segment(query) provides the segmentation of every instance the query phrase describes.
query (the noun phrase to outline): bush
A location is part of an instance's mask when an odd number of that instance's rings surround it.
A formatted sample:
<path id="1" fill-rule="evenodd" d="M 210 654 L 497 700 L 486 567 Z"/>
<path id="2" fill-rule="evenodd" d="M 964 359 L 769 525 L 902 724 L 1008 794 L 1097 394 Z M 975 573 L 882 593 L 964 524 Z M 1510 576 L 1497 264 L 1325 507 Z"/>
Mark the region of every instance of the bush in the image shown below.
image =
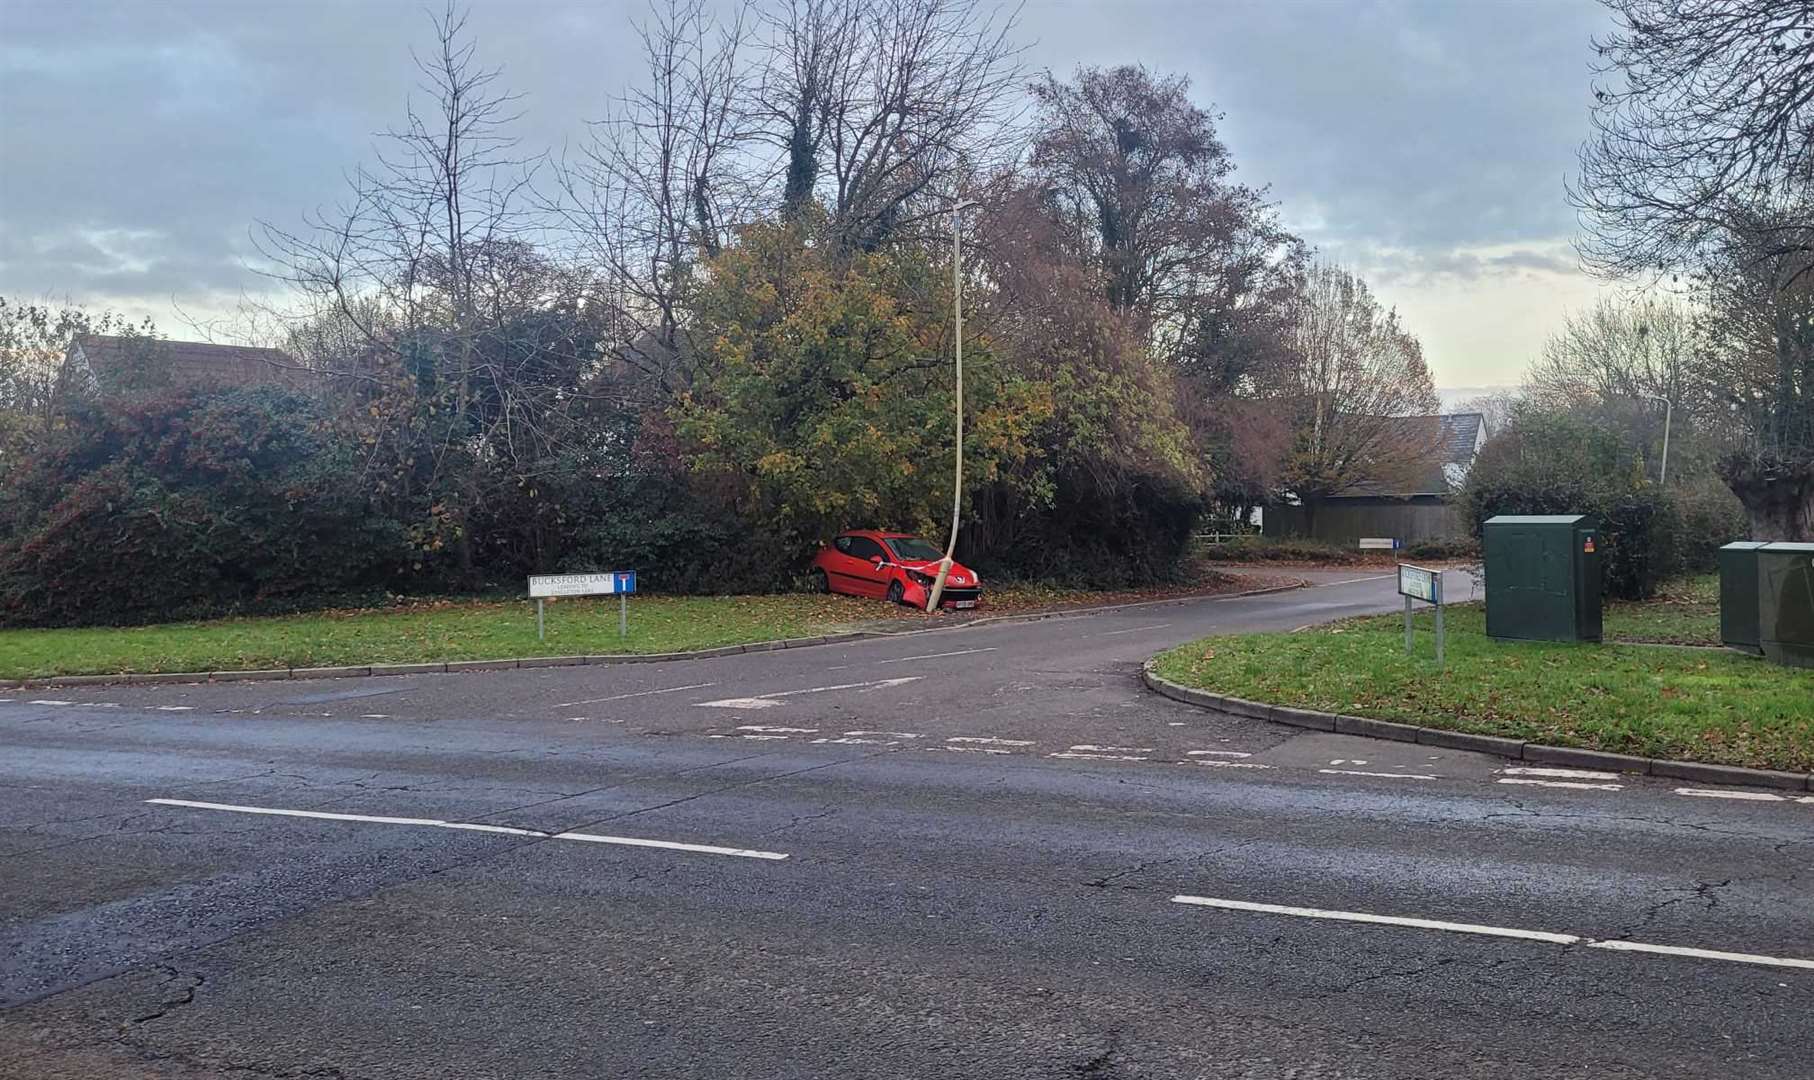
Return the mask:
<path id="1" fill-rule="evenodd" d="M 1429 560 L 1476 560 L 1480 558 L 1480 546 L 1477 540 L 1470 538 L 1434 539 L 1415 542 L 1400 550 L 1398 554 L 1403 558 Z"/>
<path id="2" fill-rule="evenodd" d="M 1364 561 L 1364 556 L 1358 551 L 1304 538 L 1280 538 L 1253 536 L 1235 540 L 1225 544 L 1204 549 L 1204 557 L 1219 561 L 1252 562 L 1314 563 L 1337 565 L 1349 565 Z"/>
<path id="3" fill-rule="evenodd" d="M 405 532 L 398 523 L 373 514 L 348 478 L 359 475 L 352 449 L 329 436 L 309 401 L 267 389 L 211 393 L 190 391 L 108 404 L 80 412 L 33 458 L 8 468 L 0 504 L 0 622 L 17 625 L 119 624 L 298 606 L 306 601 L 384 585 L 409 564 Z"/>

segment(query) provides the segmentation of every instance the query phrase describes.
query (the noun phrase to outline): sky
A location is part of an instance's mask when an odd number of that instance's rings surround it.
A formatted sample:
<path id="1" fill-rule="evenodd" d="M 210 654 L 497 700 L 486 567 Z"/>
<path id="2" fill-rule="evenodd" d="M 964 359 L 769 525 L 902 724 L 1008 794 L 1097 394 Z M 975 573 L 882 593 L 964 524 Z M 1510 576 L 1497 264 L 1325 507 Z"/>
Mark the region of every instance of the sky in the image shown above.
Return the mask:
<path id="1" fill-rule="evenodd" d="M 1570 245 L 1578 226 L 1563 190 L 1588 123 L 1593 36 L 1609 28 L 1605 10 L 1592 0 L 1027 0 L 1020 17 L 1028 65 L 1063 75 L 1082 65 L 1138 64 L 1190 77 L 1197 102 L 1216 107 L 1242 182 L 1268 187 L 1286 224 L 1327 256 L 1357 269 L 1421 339 L 1439 387 L 1511 385 L 1562 320 L 1609 289 L 1580 272 Z M 375 133 L 400 121 L 416 80 L 408 50 L 427 41 L 427 20 L 418 0 L 0 0 L 0 296 L 60 299 L 152 316 L 170 337 L 193 336 L 184 320 L 213 321 L 271 285 L 254 270 L 253 223 L 291 224 L 340 197 L 346 172 L 375 156 Z M 470 21 L 482 55 L 522 97 L 518 133 L 531 149 L 572 144 L 638 74 L 632 21 L 647 13 L 646 0 L 472 0 Z"/>

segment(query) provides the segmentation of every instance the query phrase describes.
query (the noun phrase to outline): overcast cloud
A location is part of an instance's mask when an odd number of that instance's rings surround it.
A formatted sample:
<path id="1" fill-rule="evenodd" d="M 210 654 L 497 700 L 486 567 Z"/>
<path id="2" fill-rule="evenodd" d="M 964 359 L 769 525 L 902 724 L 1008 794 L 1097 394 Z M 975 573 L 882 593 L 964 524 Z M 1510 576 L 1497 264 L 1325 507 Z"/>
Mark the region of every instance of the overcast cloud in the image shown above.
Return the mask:
<path id="1" fill-rule="evenodd" d="M 1607 26 L 1594 0 L 1273 0 L 1269 2 L 1028 0 L 1022 18 L 1031 64 L 1064 73 L 1080 64 L 1138 63 L 1191 76 L 1199 101 L 1217 106 L 1243 182 L 1269 185 L 1289 224 L 1326 253 L 1358 267 L 1422 338 L 1441 385 L 1513 382 L 1565 311 L 1591 303 L 1598 287 L 1578 271 L 1568 245 L 1576 225 L 1561 188 L 1586 127 L 1592 36 Z M 399 119 L 414 81 L 407 50 L 426 39 L 422 5 L 404 0 L 0 0 L 0 295 L 59 296 L 151 315 L 173 336 L 185 333 L 177 308 L 208 318 L 267 285 L 245 265 L 253 256 L 247 229 L 258 218 L 287 223 L 340 195 L 343 172 L 372 157 L 373 134 Z M 520 132 L 527 147 L 559 147 L 637 74 L 631 20 L 647 9 L 641 0 L 474 0 L 471 21 L 485 62 L 504 66 L 506 83 L 525 94 Z"/>

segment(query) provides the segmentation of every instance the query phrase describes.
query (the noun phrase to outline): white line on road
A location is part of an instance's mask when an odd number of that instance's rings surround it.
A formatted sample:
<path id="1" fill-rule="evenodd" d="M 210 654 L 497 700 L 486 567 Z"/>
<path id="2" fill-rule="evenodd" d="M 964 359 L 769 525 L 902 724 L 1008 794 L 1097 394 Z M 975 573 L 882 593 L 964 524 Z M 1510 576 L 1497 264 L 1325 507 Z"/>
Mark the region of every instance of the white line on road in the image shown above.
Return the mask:
<path id="1" fill-rule="evenodd" d="M 771 693 L 745 698 L 736 698 L 696 703 L 698 707 L 734 708 L 747 709 L 772 707 L 781 704 L 777 699 L 800 695 L 855 689 L 871 689 L 893 687 L 920 680 L 924 676 L 910 676 L 872 681 L 838 684 Z"/>
<path id="2" fill-rule="evenodd" d="M 76 704 L 75 702 L 66 700 L 46 699 L 37 699 L 27 702 L 32 705 L 55 706 L 68 706 Z"/>
<path id="3" fill-rule="evenodd" d="M 1776 802 L 1794 801 L 1806 803 L 1814 803 L 1814 798 L 1804 797 L 1791 800 L 1790 797 L 1761 792 L 1716 790 L 1687 788 L 1677 788 L 1674 793 L 1678 795 L 1707 798 L 1716 798 L 1745 801 Z"/>
<path id="4" fill-rule="evenodd" d="M 154 798 L 145 801 L 149 804 L 228 812 L 350 822 L 420 826 L 639 847 L 644 847 L 780 861 L 790 856 L 784 853 L 640 838 L 573 832 L 549 833 L 511 827 L 430 819 L 351 814 L 304 810 L 247 806 L 183 800 Z"/>
<path id="5" fill-rule="evenodd" d="M 893 738 L 910 739 L 924 738 L 924 734 L 903 732 L 864 730 L 843 731 L 843 735 L 860 737 L 865 736 L 880 736 Z"/>
<path id="6" fill-rule="evenodd" d="M 703 683 L 614 695 L 606 697 L 561 703 L 557 703 L 553 708 L 562 708 L 648 696 L 667 694 L 715 686 L 715 682 Z"/>
<path id="7" fill-rule="evenodd" d="M 999 647 L 986 647 L 903 657 L 877 661 L 877 665 L 882 665 L 967 655 L 997 651 Z"/>
<path id="8" fill-rule="evenodd" d="M 1143 748 L 1116 746 L 1109 746 L 1090 744 L 1079 744 L 1068 747 L 1072 751 L 1103 753 L 1131 753 L 1148 754 L 1153 752 L 1153 748 Z"/>
<path id="9" fill-rule="evenodd" d="M 1121 755 L 1100 753 L 1067 751 L 1048 754 L 1046 757 L 1060 759 L 1141 762 L 1151 760 L 1145 756 Z"/>
<path id="10" fill-rule="evenodd" d="M 1814 970 L 1814 960 L 1653 944 L 1617 939 L 1602 940 L 1578 935 L 1408 917 L 1279 905 L 1180 894 L 1170 898 L 1175 903 L 1238 911 L 1316 919 L 1385 925 L 1535 941 L 1558 945 L 1579 946 L 1610 951 L 1635 952 Z"/>
<path id="11" fill-rule="evenodd" d="M 1029 746 L 1034 745 L 1033 741 L 1006 739 L 994 737 L 976 737 L 959 736 L 946 738 L 946 743 L 976 744 L 1010 746 Z"/>
<path id="12" fill-rule="evenodd" d="M 170 711 L 174 712 L 181 711 L 194 711 L 195 707 L 191 706 L 175 705 L 160 705 L 151 707 L 155 711 Z"/>
<path id="13" fill-rule="evenodd" d="M 821 738 L 810 740 L 814 744 L 855 745 L 883 745 L 887 741 L 878 739 L 846 736 L 833 738 Z"/>
<path id="14" fill-rule="evenodd" d="M 1621 791 L 1624 787 L 1619 784 L 1566 781 L 1503 777 L 1496 780 L 1498 784 L 1511 785 L 1538 786 L 1559 789 Z"/>
<path id="15" fill-rule="evenodd" d="M 1619 774 L 1601 771 L 1543 767 L 1508 767 L 1498 770 L 1502 774 L 1571 779 L 1594 780 L 1619 780 Z"/>
<path id="16" fill-rule="evenodd" d="M 1210 760 L 1199 758 L 1185 763 L 1203 766 L 1230 768 L 1272 769 L 1271 765 L 1253 762 L 1243 761 Z"/>
<path id="17" fill-rule="evenodd" d="M 759 725 L 742 725 L 735 730 L 762 733 L 799 734 L 816 734 L 821 729 L 781 726 Z"/>
<path id="18" fill-rule="evenodd" d="M 1119 630 L 1105 632 L 1096 636 L 1113 636 L 1151 630 L 1166 628 L 1174 624 L 1167 623 L 1165 624 L 1154 624 Z"/>
<path id="19" fill-rule="evenodd" d="M 1335 775 L 1345 775 L 1384 778 L 1430 780 L 1440 778 L 1432 774 L 1395 773 L 1324 768 L 1317 770 L 1320 774 Z"/>
<path id="20" fill-rule="evenodd" d="M 705 736 L 714 739 L 735 738 L 749 740 L 786 740 L 790 736 L 775 734 L 728 734 L 716 733 Z"/>
<path id="21" fill-rule="evenodd" d="M 1008 755 L 1012 751 L 991 747 L 945 745 L 940 748 L 947 751 L 978 753 L 997 755 Z"/>
<path id="22" fill-rule="evenodd" d="M 1213 756 L 1235 758 L 1245 758 L 1252 757 L 1251 753 L 1245 752 L 1221 750 L 1188 750 L 1186 755 L 1199 756 Z"/>

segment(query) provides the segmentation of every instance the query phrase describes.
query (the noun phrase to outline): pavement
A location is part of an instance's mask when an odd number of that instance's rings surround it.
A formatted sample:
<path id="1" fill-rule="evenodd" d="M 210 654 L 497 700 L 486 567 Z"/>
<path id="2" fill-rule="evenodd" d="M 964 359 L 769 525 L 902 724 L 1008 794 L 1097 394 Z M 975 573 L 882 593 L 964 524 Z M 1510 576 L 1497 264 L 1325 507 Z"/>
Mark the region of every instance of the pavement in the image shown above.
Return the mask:
<path id="1" fill-rule="evenodd" d="M 13 691 L 0 705 L 0 1077 L 1807 1077 L 1814 1074 L 1814 801 L 1785 794 L 1620 777 L 1213 716 L 1144 691 L 1138 668 L 1156 650 L 1209 633 L 1292 628 L 1398 604 L 1389 576 L 1351 571 L 1316 575 L 1309 589 L 678 663 L 311 681 Z"/>

